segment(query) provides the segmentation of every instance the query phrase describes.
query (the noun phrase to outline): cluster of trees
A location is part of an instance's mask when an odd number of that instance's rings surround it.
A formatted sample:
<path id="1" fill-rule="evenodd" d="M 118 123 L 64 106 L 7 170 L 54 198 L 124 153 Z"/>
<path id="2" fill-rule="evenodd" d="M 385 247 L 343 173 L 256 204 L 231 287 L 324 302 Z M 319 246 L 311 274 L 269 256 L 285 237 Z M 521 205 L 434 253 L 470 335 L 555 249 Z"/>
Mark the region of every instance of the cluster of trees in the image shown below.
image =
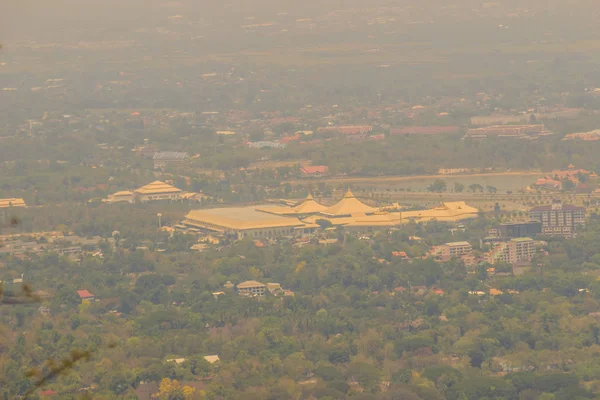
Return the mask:
<path id="1" fill-rule="evenodd" d="M 446 192 L 448 189 L 448 185 L 446 181 L 442 179 L 437 179 L 427 187 L 427 191 L 439 193 Z M 468 191 L 475 193 L 483 193 L 485 188 L 489 194 L 493 194 L 497 192 L 497 188 L 494 186 L 488 185 L 484 188 L 481 184 L 475 183 L 468 185 Z M 465 188 L 465 184 L 459 182 L 455 182 L 451 190 L 454 192 L 460 193 L 464 192 Z"/>

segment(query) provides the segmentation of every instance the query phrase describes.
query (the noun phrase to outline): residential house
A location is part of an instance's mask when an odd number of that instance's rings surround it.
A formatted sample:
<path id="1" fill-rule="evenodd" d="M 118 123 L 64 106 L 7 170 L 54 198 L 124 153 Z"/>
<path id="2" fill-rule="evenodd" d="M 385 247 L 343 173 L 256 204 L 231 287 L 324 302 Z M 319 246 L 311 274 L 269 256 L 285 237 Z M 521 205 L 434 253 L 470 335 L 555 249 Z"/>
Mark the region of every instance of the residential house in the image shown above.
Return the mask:
<path id="1" fill-rule="evenodd" d="M 220 361 L 220 359 L 218 355 L 206 355 L 208 356 L 204 356 L 204 359 L 211 364 L 214 364 Z"/>
<path id="2" fill-rule="evenodd" d="M 83 302 L 93 302 L 95 301 L 95 297 L 92 293 L 87 290 L 83 289 L 85 290 L 77 290 L 77 293 L 82 301 Z"/>

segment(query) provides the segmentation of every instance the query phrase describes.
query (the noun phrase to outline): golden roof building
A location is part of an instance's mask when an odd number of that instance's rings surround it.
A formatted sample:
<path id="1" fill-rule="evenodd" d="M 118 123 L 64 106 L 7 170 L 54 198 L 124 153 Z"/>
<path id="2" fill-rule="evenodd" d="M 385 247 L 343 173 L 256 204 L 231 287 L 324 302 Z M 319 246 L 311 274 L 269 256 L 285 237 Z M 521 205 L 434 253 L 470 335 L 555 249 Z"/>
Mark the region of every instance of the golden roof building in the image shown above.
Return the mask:
<path id="1" fill-rule="evenodd" d="M 268 207 L 254 206 L 249 206 L 245 207 L 235 207 L 193 210 L 188 213 L 182 223 L 187 226 L 206 231 L 218 233 L 231 236 L 236 236 L 239 240 L 245 237 L 260 238 L 270 238 L 293 235 L 297 233 L 308 233 L 318 227 L 318 225 L 304 222 L 295 217 L 289 216 L 283 216 L 261 211 L 261 209 L 268 209 Z"/>
<path id="2" fill-rule="evenodd" d="M 22 208 L 26 207 L 25 201 L 21 198 L 7 198 L 3 199 L 0 199 L 0 227 L 7 223 L 8 216 L 6 211 L 15 207 Z"/>
<path id="3" fill-rule="evenodd" d="M 4 199 L 0 199 L 0 208 L 21 207 L 26 207 L 26 204 L 23 198 L 6 198 Z"/>
<path id="4" fill-rule="evenodd" d="M 107 200 L 106 201 L 106 202 L 113 203 L 121 202 L 134 203 L 134 193 L 131 191 L 120 191 L 109 195 Z"/>
<path id="5" fill-rule="evenodd" d="M 137 201 L 144 202 L 154 200 L 177 200 L 181 199 L 183 191 L 173 186 L 163 182 L 157 180 L 134 191 L 135 195 Z"/>
<path id="6" fill-rule="evenodd" d="M 411 211 L 406 211 L 402 213 L 404 219 L 418 222 L 439 221 L 454 222 L 469 219 L 477 218 L 479 213 L 478 209 L 470 206 L 463 202 L 444 202 L 439 206 L 429 210 Z"/>
<path id="7" fill-rule="evenodd" d="M 339 202 L 331 206 L 320 212 L 323 215 L 331 217 L 338 217 L 358 215 L 366 215 L 375 213 L 378 210 L 363 203 L 354 196 L 352 192 L 348 189 L 347 193 L 344 196 Z"/>
<path id="8" fill-rule="evenodd" d="M 293 207 L 277 207 L 270 205 L 194 210 L 188 213 L 182 224 L 189 227 L 228 236 L 234 236 L 240 239 L 245 237 L 260 238 L 269 238 L 294 235 L 300 233 L 310 233 L 321 225 L 320 220 L 327 220 L 334 226 L 341 226 L 349 228 L 388 228 L 412 221 L 418 222 L 439 221 L 453 222 L 478 217 L 479 210 L 470 206 L 463 202 L 442 203 L 439 207 L 427 210 L 400 212 L 399 207 L 378 209 L 367 205 L 358 200 L 349 190 L 339 202 L 329 207 L 319 204 L 309 195 L 305 200 Z"/>
<path id="9" fill-rule="evenodd" d="M 175 187 L 164 182 L 157 180 L 132 191 L 121 191 L 111 194 L 106 201 L 110 203 L 119 202 L 126 202 L 130 203 L 143 202 L 162 200 L 181 200 L 184 193 L 182 190 Z"/>
<path id="10" fill-rule="evenodd" d="M 316 201 L 310 193 L 305 199 L 293 207 L 279 207 L 269 206 L 257 209 L 261 211 L 278 215 L 292 215 L 296 216 L 305 215 L 310 215 L 320 213 L 326 210 L 328 207 L 321 204 Z"/>

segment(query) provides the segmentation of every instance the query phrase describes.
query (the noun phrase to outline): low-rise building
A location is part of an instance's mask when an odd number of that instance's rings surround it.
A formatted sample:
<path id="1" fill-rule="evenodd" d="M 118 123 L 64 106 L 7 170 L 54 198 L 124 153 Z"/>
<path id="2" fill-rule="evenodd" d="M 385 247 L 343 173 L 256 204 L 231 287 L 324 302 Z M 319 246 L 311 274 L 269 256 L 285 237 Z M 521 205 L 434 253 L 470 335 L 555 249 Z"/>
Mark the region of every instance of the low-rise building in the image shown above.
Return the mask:
<path id="1" fill-rule="evenodd" d="M 497 125 L 480 128 L 469 129 L 463 139 L 484 139 L 491 136 L 494 137 L 502 137 L 520 139 L 536 139 L 543 136 L 551 135 L 552 133 L 542 124 L 537 124 L 535 125 Z"/>
<path id="2" fill-rule="evenodd" d="M 431 253 L 444 259 L 449 259 L 454 257 L 458 257 L 472 253 L 472 246 L 469 242 L 463 241 L 461 242 L 454 242 L 446 243 L 442 245 L 435 247 Z"/>
<path id="3" fill-rule="evenodd" d="M 238 295 L 245 296 L 257 297 L 261 297 L 265 295 L 266 289 L 266 285 L 256 281 L 246 281 L 241 283 L 236 286 Z"/>
<path id="4" fill-rule="evenodd" d="M 326 166 L 305 166 L 301 168 L 301 171 L 304 176 L 316 177 L 320 177 L 328 174 L 328 167 Z"/>
<path id="5" fill-rule="evenodd" d="M 206 355 L 208 356 L 204 356 L 204 359 L 211 364 L 214 364 L 220 361 L 220 359 L 218 355 Z"/>
<path id="6" fill-rule="evenodd" d="M 164 169 L 168 167 L 175 166 L 179 166 L 183 165 L 188 158 L 188 154 L 185 152 L 164 151 L 155 153 L 153 157 L 154 169 Z"/>
<path id="7" fill-rule="evenodd" d="M 22 208 L 26 207 L 26 205 L 25 201 L 21 198 L 6 198 L 4 199 L 0 199 L 0 209 L 4 208 L 17 207 L 22 207 Z"/>
<path id="8" fill-rule="evenodd" d="M 95 297 L 92 293 L 87 290 L 83 289 L 85 290 L 77 290 L 77 293 L 82 301 L 83 302 L 91 302 L 95 301 Z"/>
<path id="9" fill-rule="evenodd" d="M 410 126 L 408 127 L 394 128 L 390 129 L 390 135 L 428 135 L 449 134 L 458 132 L 458 126 Z"/>
<path id="10" fill-rule="evenodd" d="M 106 200 L 106 202 L 113 203 L 121 202 L 134 203 L 135 201 L 134 192 L 132 191 L 119 191 L 112 194 L 110 194 Z"/>
<path id="11" fill-rule="evenodd" d="M 284 148 L 288 145 L 279 141 L 258 141 L 256 142 L 248 142 L 246 143 L 248 147 L 253 148 L 278 148 L 276 149 L 283 148 Z"/>

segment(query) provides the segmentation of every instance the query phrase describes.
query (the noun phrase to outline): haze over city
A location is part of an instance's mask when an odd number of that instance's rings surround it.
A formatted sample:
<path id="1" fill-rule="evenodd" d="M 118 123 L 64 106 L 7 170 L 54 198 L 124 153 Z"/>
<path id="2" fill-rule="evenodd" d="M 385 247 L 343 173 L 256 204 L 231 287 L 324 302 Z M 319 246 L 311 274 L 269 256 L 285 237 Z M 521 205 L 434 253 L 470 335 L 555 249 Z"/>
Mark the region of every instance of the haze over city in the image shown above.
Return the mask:
<path id="1" fill-rule="evenodd" d="M 600 7 L 595 1 L 471 0 L 243 0 L 219 2 L 183 0 L 3 0 L 0 23 L 0 399 L 337 400 L 580 400 L 600 397 L 600 177 L 600 41 L 597 36 Z"/>

